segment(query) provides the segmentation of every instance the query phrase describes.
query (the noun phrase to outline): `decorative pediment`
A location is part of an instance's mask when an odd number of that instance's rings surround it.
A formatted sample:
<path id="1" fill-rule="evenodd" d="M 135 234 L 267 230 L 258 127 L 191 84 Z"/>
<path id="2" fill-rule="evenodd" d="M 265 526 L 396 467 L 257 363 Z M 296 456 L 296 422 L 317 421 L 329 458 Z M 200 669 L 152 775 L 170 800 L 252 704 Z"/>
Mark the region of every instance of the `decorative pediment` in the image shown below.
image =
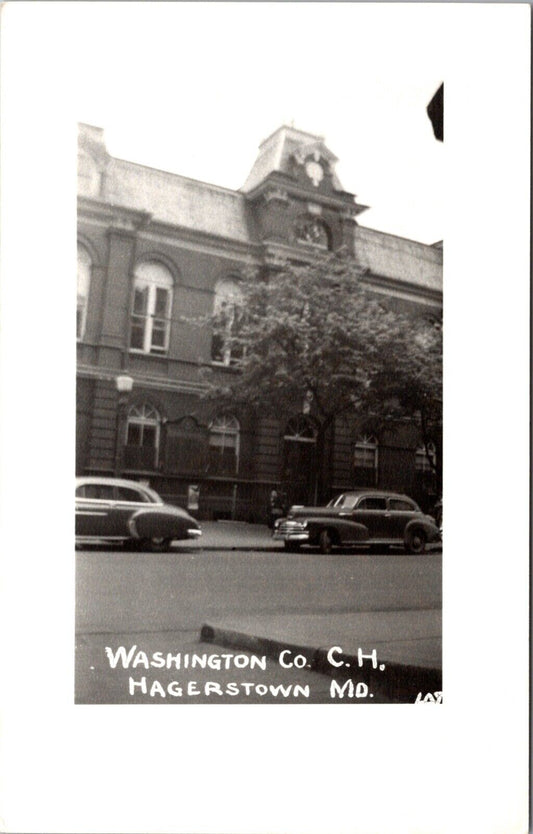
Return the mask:
<path id="1" fill-rule="evenodd" d="M 333 153 L 326 147 L 322 141 L 315 141 L 315 142 L 303 144 L 294 151 L 293 158 L 299 166 L 303 166 L 306 176 L 315 188 L 319 187 L 326 176 L 334 177 L 333 165 L 338 160 Z M 335 177 L 334 187 L 338 182 Z"/>
<path id="2" fill-rule="evenodd" d="M 325 145 L 322 137 L 307 133 L 284 125 L 261 144 L 258 157 L 242 190 L 246 193 L 252 193 L 274 174 L 294 179 L 296 172 L 304 165 L 306 178 L 302 185 L 308 184 L 317 187 L 327 179 L 333 192 L 342 191 L 342 187 L 335 174 L 334 168 L 337 158 Z"/>
<path id="3" fill-rule="evenodd" d="M 82 124 L 78 125 L 78 187 L 79 193 L 92 197 L 99 197 L 101 194 L 103 175 L 109 163 L 109 158 L 104 141 L 103 130 L 89 125 Z"/>
<path id="4" fill-rule="evenodd" d="M 313 159 L 318 162 L 318 161 L 323 160 L 328 166 L 332 163 L 338 161 L 336 156 L 326 147 L 322 141 L 315 141 L 317 142 L 307 143 L 302 145 L 294 151 L 294 158 L 301 164 L 305 164 L 306 160 Z"/>

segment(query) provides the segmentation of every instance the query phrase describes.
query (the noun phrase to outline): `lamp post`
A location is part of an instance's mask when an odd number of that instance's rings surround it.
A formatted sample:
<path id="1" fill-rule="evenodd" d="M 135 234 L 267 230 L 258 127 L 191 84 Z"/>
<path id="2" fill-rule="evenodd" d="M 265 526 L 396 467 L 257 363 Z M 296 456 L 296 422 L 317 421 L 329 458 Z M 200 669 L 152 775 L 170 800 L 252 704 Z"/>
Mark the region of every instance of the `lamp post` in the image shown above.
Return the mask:
<path id="1" fill-rule="evenodd" d="M 115 378 L 115 383 L 118 394 L 116 421 L 115 465 L 114 470 L 115 477 L 119 477 L 122 472 L 123 458 L 125 442 L 124 435 L 124 425 L 127 406 L 130 394 L 132 390 L 134 381 L 132 377 L 127 374 L 121 374 Z"/>

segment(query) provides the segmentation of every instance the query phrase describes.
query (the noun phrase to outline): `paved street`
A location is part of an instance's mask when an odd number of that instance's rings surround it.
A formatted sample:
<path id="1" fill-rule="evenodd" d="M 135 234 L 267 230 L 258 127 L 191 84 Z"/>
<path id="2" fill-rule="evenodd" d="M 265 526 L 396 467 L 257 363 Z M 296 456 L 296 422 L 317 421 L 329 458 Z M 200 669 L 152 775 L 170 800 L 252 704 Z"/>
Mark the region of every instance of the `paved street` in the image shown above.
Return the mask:
<path id="1" fill-rule="evenodd" d="M 278 548 L 267 550 L 214 550 L 186 544 L 166 554 L 95 550 L 77 552 L 77 702 L 85 703 L 270 702 L 279 702 L 280 697 L 267 688 L 271 685 L 309 685 L 309 695 L 282 695 L 283 701 L 329 702 L 331 679 L 305 668 L 284 669 L 275 658 L 267 660 L 268 668 L 251 670 L 246 659 L 262 651 L 228 649 L 200 642 L 200 629 L 206 623 L 260 621 L 300 627 L 304 637 L 309 623 L 319 618 L 324 622 L 343 621 L 345 628 L 364 621 L 382 629 L 398 631 L 409 612 L 416 612 L 418 622 L 441 609 L 441 553 L 412 556 L 399 551 L 376 556 L 363 552 L 334 553 L 331 557 L 312 552 L 289 554 Z M 230 668 L 213 671 L 213 667 L 175 670 L 175 659 L 162 668 L 167 655 L 189 656 L 207 654 L 239 656 L 241 668 L 234 668 L 232 660 L 223 660 Z M 114 669 L 104 651 L 107 646 L 115 653 L 121 645 L 127 653 L 134 645 L 127 670 L 119 659 Z M 261 689 L 226 693 L 227 683 L 258 683 Z M 175 693 L 192 679 L 201 690 L 169 695 L 166 688 L 172 680 Z M 381 697 L 377 690 L 372 693 L 378 703 Z M 365 702 L 365 698 L 354 698 L 352 702 Z M 204 682 L 211 684 L 206 695 Z"/>

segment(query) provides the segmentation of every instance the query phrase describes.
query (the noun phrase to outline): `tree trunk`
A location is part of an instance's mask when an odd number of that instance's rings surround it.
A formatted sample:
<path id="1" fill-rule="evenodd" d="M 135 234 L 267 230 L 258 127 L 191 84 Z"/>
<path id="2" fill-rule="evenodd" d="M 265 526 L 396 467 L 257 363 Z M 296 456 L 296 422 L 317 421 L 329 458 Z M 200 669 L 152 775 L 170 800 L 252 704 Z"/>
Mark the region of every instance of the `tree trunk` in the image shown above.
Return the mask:
<path id="1" fill-rule="evenodd" d="M 315 470 L 314 485 L 314 504 L 318 506 L 326 502 L 328 496 L 329 482 L 328 462 L 327 448 L 328 450 L 327 436 L 331 421 L 326 421 L 318 425 L 316 440 Z"/>

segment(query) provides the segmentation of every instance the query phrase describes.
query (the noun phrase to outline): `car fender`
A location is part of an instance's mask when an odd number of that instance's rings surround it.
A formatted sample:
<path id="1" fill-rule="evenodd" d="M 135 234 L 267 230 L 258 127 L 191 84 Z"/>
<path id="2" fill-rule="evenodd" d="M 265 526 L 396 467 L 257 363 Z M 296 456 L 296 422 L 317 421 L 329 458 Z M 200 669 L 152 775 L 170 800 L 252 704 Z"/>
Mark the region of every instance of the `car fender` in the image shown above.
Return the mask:
<path id="1" fill-rule="evenodd" d="M 129 518 L 128 525 L 132 537 L 140 539 L 156 537 L 168 538 L 177 537 L 186 537 L 187 528 L 191 525 L 197 526 L 196 522 L 186 514 L 172 508 L 162 507 L 141 508 Z"/>
<path id="2" fill-rule="evenodd" d="M 317 539 L 320 531 L 326 527 L 335 531 L 338 535 L 340 542 L 346 542 L 363 541 L 368 540 L 369 536 L 368 528 L 364 525 L 347 518 L 333 517 L 325 515 L 323 516 L 314 516 L 311 518 L 298 520 L 306 520 L 311 539 Z"/>
<path id="3" fill-rule="evenodd" d="M 440 540 L 440 534 L 438 529 L 434 523 L 428 518 L 420 518 L 418 519 L 412 519 L 406 526 L 404 532 L 404 542 L 408 541 L 410 534 L 413 529 L 423 529 L 427 537 L 428 542 Z"/>

